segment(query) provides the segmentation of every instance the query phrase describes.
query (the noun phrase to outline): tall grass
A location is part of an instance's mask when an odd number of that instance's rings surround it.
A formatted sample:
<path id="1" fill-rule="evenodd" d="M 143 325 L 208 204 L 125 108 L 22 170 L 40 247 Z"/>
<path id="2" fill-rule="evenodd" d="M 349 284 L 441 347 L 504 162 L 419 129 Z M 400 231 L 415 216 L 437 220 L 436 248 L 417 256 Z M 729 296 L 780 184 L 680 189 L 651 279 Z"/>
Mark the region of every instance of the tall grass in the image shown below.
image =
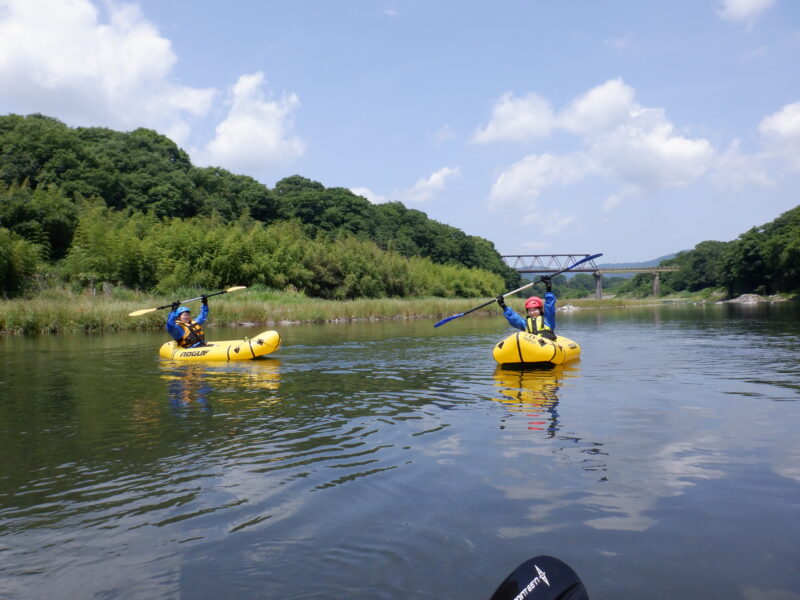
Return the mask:
<path id="1" fill-rule="evenodd" d="M 210 320 L 217 325 L 252 324 L 274 325 L 278 324 L 413 318 L 427 317 L 434 318 L 465 311 L 475 306 L 476 299 L 413 298 L 409 299 L 386 298 L 337 301 L 309 298 L 298 292 L 253 288 L 209 298 Z M 129 317 L 128 313 L 141 309 L 168 305 L 175 299 L 198 297 L 202 292 L 195 290 L 181 290 L 172 297 L 152 296 L 121 289 L 95 294 L 83 293 L 77 294 L 65 289 L 47 291 L 29 299 L 0 300 L 0 333 L 29 334 L 81 331 L 107 331 L 163 328 L 169 309 L 158 310 L 138 317 Z M 188 305 L 197 315 L 201 302 L 196 301 Z"/>
<path id="2" fill-rule="evenodd" d="M 281 291 L 257 287 L 209 298 L 210 321 L 216 325 L 258 324 L 276 325 L 346 321 L 419 318 L 438 319 L 469 310 L 490 299 L 465 299 L 432 297 L 424 298 L 406 298 L 362 299 L 339 301 L 310 298 L 294 290 Z M 138 317 L 129 317 L 128 313 L 141 309 L 169 305 L 173 300 L 198 297 L 203 292 L 189 288 L 179 290 L 171 297 L 150 295 L 123 288 L 109 288 L 104 291 L 76 293 L 66 288 L 52 288 L 41 292 L 35 297 L 27 299 L 0 300 L 0 333 L 31 334 L 81 331 L 152 330 L 163 328 L 169 309 L 158 310 Z M 561 307 L 571 304 L 580 308 L 610 308 L 680 301 L 677 299 L 635 299 L 617 298 L 598 300 L 585 298 L 558 301 Z M 511 298 L 506 302 L 520 314 L 524 314 L 523 298 Z M 472 315 L 499 315 L 499 309 L 494 303 Z M 200 301 L 189 304 L 195 315 L 200 311 Z"/>

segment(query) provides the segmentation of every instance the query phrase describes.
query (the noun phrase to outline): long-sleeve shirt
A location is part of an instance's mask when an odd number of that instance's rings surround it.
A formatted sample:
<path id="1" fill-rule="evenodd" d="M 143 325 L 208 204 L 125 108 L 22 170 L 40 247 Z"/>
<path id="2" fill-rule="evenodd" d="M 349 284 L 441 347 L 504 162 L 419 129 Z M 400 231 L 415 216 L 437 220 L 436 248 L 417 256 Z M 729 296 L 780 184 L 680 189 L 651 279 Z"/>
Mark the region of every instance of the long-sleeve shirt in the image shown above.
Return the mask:
<path id="1" fill-rule="evenodd" d="M 544 299 L 543 322 L 553 331 L 555 330 L 556 302 L 556 296 L 551 292 L 547 292 Z M 526 319 L 521 317 L 510 307 L 506 306 L 503 313 L 510 325 L 525 332 L 526 326 Z"/>
<path id="2" fill-rule="evenodd" d="M 171 336 L 177 341 L 183 337 L 185 331 L 180 326 L 176 324 L 177 314 L 172 310 L 167 317 L 166 325 L 166 329 Z M 209 312 L 208 305 L 201 305 L 201 310 L 198 316 L 195 320 L 195 322 L 201 325 L 206 322 Z"/>

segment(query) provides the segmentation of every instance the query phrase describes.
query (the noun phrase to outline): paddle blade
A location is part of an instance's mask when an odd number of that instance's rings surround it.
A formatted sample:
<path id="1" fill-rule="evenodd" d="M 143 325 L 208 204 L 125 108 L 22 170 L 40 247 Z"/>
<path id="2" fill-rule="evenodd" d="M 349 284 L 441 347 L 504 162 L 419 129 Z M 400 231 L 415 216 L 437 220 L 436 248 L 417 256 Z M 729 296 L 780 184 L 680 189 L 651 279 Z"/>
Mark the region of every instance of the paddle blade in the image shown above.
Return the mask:
<path id="1" fill-rule="evenodd" d="M 567 565 L 558 559 L 548 556 L 537 556 L 520 565 L 503 581 L 492 596 L 490 600 L 514 600 L 518 598 L 525 598 L 529 600 L 588 600 L 588 595 L 584 586 L 577 574 Z"/>
<path id="2" fill-rule="evenodd" d="M 465 313 L 460 313 L 445 318 L 434 324 L 434 327 L 438 327 L 450 321 L 460 317 L 464 316 Z"/>
<path id="3" fill-rule="evenodd" d="M 225 293 L 229 293 L 235 291 L 246 289 L 246 286 L 234 286 L 225 290 Z"/>
<path id="4" fill-rule="evenodd" d="M 129 313 L 128 316 L 133 317 L 140 316 L 158 310 L 157 308 L 151 308 L 147 309 L 142 309 Z"/>

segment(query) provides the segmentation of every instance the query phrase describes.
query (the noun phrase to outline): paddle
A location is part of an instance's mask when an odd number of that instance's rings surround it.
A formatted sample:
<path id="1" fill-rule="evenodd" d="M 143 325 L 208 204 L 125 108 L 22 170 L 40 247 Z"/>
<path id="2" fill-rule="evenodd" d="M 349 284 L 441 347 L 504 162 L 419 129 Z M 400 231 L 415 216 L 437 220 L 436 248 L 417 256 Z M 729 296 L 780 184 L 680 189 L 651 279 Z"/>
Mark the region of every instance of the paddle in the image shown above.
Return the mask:
<path id="1" fill-rule="evenodd" d="M 139 316 L 162 309 L 171 308 L 172 303 L 154 308 L 142 309 L 129 313 L 131 317 Z M 239 290 L 246 289 L 246 286 L 234 286 L 225 290 L 205 295 L 206 298 Z M 203 296 L 198 297 L 186 300 L 182 300 L 176 301 L 180 304 L 186 303 L 202 299 Z"/>
<path id="2" fill-rule="evenodd" d="M 453 315 L 445 318 L 435 324 L 434 327 L 438 327 L 448 322 L 457 318 L 462 317 L 473 312 L 489 305 L 496 301 L 496 298 L 493 299 L 465 312 Z M 589 256 L 582 259 L 570 266 L 547 276 L 547 278 L 551 278 L 557 275 L 570 270 L 586 262 L 602 256 L 602 253 Z M 544 277 L 540 277 L 537 281 L 533 281 L 513 291 L 503 294 L 504 298 L 519 292 L 543 281 Z"/>
<path id="3" fill-rule="evenodd" d="M 516 568 L 500 585 L 492 596 L 490 600 L 589 600 L 585 587 L 576 573 L 562 561 L 556 558 L 548 556 L 537 556 L 525 562 Z"/>

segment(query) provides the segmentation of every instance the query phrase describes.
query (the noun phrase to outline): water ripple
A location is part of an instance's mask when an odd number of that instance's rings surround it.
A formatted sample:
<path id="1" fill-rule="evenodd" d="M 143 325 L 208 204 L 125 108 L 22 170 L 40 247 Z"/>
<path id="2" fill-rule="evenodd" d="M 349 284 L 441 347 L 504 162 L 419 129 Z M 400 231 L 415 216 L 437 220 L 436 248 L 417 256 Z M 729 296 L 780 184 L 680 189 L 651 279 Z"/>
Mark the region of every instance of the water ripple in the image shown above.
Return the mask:
<path id="1" fill-rule="evenodd" d="M 319 597 L 333 592 L 341 597 L 486 597 L 493 590 L 480 566 L 494 559 L 497 570 L 538 544 L 563 552 L 583 547 L 585 564 L 636 554 L 637 546 L 716 556 L 734 546 L 739 524 L 756 518 L 760 536 L 746 539 L 757 555 L 788 556 L 796 537 L 791 527 L 797 476 L 798 333 L 753 336 L 756 324 L 703 323 L 651 310 L 608 319 L 604 314 L 564 318 L 585 350 L 579 363 L 547 371 L 515 371 L 495 367 L 490 347 L 503 336 L 497 323 L 453 322 L 451 333 L 420 325 L 330 328 L 300 328 L 288 333 L 278 359 L 237 365 L 186 365 L 157 360 L 152 342 L 132 353 L 130 347 L 87 349 L 88 359 L 54 361 L 51 349 L 4 355 L 2 379 L 14 393 L 0 402 L 0 441 L 7 457 L 0 478 L 0 574 L 11 597 L 81 596 L 118 597 Z M 691 529 L 704 533 L 688 541 L 675 533 Z M 101 570 L 109 581 L 93 579 Z"/>

